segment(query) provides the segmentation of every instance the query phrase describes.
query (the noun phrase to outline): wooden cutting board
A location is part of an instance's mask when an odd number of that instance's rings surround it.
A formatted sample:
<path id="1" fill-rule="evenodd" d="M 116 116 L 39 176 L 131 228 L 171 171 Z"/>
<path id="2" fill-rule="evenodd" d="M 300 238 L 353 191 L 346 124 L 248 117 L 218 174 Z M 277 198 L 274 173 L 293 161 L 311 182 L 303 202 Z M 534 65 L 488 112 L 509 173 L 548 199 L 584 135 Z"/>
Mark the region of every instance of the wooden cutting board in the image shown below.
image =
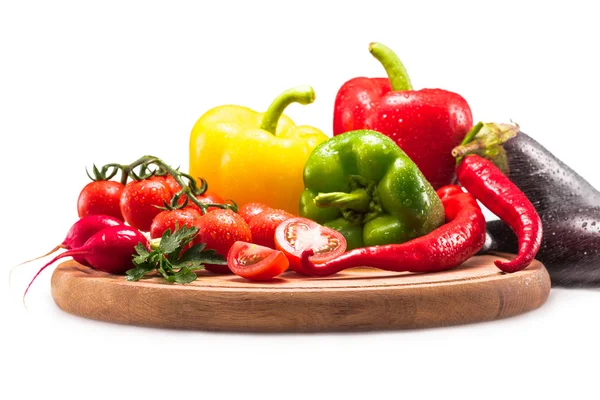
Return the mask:
<path id="1" fill-rule="evenodd" d="M 397 273 L 367 268 L 354 268 L 326 278 L 306 278 L 289 271 L 271 282 L 255 283 L 233 275 L 216 275 L 203 270 L 195 282 L 185 285 L 170 284 L 156 277 L 128 283 L 123 277 L 100 272 L 83 266 L 73 261 L 64 262 L 56 268 L 52 277 L 52 295 L 57 305 L 66 312 L 92 319 L 124 324 L 169 328 L 227 331 L 278 332 L 357 331 L 421 328 L 462 324 L 493 320 L 517 315 L 540 307 L 547 300 L 551 285 L 548 273 L 540 262 L 535 261 L 525 270 L 512 274 L 501 273 L 492 262 L 496 259 L 511 259 L 512 255 L 502 254 L 492 256 L 476 256 L 454 270 L 427 274 Z"/>

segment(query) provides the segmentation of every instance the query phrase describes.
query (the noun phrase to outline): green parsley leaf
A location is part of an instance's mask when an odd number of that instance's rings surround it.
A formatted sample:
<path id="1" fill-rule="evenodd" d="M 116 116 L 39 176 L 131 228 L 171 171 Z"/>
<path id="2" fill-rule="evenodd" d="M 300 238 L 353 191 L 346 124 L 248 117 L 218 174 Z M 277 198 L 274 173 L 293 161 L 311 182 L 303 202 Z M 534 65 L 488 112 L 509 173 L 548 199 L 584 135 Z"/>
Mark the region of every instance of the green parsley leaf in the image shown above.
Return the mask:
<path id="1" fill-rule="evenodd" d="M 142 278 L 145 274 L 153 271 L 155 269 L 148 263 L 142 263 L 136 267 L 127 271 L 126 272 L 126 280 L 131 281 L 136 281 Z"/>
<path id="2" fill-rule="evenodd" d="M 176 228 L 173 234 L 168 228 L 163 234 L 160 243 L 160 248 L 163 253 L 168 255 L 174 253 L 178 254 L 181 251 L 178 251 L 192 240 L 196 236 L 198 232 L 198 228 L 194 227 L 189 228 L 185 225 L 180 228 Z"/>
<path id="3" fill-rule="evenodd" d="M 196 268 L 206 264 L 228 265 L 226 259 L 222 256 L 218 254 L 213 250 L 204 250 L 205 244 L 200 245 L 194 245 L 184 253 L 177 260 L 171 261 L 173 268 Z"/>
<path id="4" fill-rule="evenodd" d="M 181 270 L 174 275 L 175 281 L 177 283 L 184 284 L 189 283 L 195 280 L 196 280 L 197 277 L 194 271 L 187 268 L 182 268 Z"/>
<path id="5" fill-rule="evenodd" d="M 142 243 L 138 243 L 135 247 L 136 253 L 137 251 L 137 256 L 134 257 L 134 263 L 139 264 L 141 264 L 145 262 L 149 255 L 150 254 L 146 248 Z"/>
<path id="6" fill-rule="evenodd" d="M 126 272 L 126 281 L 138 281 L 147 274 L 157 271 L 167 282 L 184 284 L 194 281 L 197 277 L 194 271 L 204 268 L 205 264 L 227 265 L 226 259 L 212 250 L 205 249 L 205 244 L 196 244 L 184 251 L 183 250 L 194 239 L 198 232 L 198 228 L 184 226 L 179 229 L 178 225 L 173 232 L 169 230 L 165 231 L 157 245 L 153 245 L 151 252 L 140 242 L 135 248 L 137 254 L 133 256 L 133 263 L 135 267 Z"/>

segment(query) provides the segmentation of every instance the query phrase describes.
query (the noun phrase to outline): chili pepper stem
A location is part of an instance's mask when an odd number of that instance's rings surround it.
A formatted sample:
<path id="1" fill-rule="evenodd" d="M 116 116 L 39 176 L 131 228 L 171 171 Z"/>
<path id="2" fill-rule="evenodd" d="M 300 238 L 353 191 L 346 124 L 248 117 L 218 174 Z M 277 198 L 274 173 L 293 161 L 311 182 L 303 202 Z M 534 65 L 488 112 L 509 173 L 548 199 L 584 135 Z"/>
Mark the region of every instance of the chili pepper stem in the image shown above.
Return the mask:
<path id="1" fill-rule="evenodd" d="M 336 207 L 349 209 L 360 212 L 366 212 L 370 211 L 370 205 L 372 198 L 365 189 L 358 189 L 349 193 L 343 192 L 339 192 L 319 193 L 314 199 L 315 204 L 319 207 Z"/>
<path id="2" fill-rule="evenodd" d="M 273 134 L 276 133 L 278 122 L 282 115 L 286 107 L 295 102 L 305 105 L 314 102 L 315 98 L 315 93 L 313 88 L 309 86 L 298 86 L 285 91 L 274 100 L 264 114 L 261 122 L 260 129 L 264 130 Z"/>
<path id="3" fill-rule="evenodd" d="M 389 48 L 380 43 L 374 42 L 369 44 L 369 51 L 384 67 L 389 78 L 391 85 L 393 91 L 397 91 L 412 90 L 413 88 L 408 73 L 403 64 L 396 54 Z"/>
<path id="4" fill-rule="evenodd" d="M 484 126 L 483 122 L 479 121 L 476 125 L 474 125 L 471 129 L 465 136 L 461 142 L 459 146 L 463 146 L 471 142 Z"/>
<path id="5" fill-rule="evenodd" d="M 478 122 L 465 136 L 461 144 L 452 150 L 452 154 L 457 160 L 457 166 L 461 162 L 463 157 L 467 155 L 479 152 L 504 143 L 517 135 L 520 128 L 518 124 L 499 124 Z"/>

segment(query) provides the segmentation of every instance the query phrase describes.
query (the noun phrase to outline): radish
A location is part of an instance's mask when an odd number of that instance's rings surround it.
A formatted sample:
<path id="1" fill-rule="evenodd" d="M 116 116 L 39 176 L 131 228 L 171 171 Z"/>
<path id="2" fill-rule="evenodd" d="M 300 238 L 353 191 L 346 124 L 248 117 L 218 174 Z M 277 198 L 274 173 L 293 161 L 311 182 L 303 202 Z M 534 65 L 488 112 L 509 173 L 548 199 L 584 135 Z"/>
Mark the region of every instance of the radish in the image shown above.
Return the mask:
<path id="1" fill-rule="evenodd" d="M 105 228 L 112 226 L 124 226 L 124 222 L 114 217 L 106 215 L 90 215 L 81 218 L 71 226 L 65 238 L 62 242 L 47 253 L 41 256 L 23 262 L 17 265 L 18 266 L 34 261 L 47 256 L 61 249 L 65 249 L 69 250 L 75 248 L 81 247 L 93 234 Z M 87 265 L 83 257 L 77 256 L 72 257 L 78 262 L 82 264 Z"/>
<path id="2" fill-rule="evenodd" d="M 24 299 L 30 287 L 40 273 L 47 267 L 62 258 L 79 256 L 85 261 L 87 265 L 97 270 L 113 274 L 122 274 L 134 267 L 133 261 L 133 257 L 136 253 L 135 247 L 140 243 L 149 250 L 149 241 L 139 230 L 125 225 L 118 226 L 109 226 L 95 233 L 79 247 L 74 247 L 67 251 L 62 253 L 40 268 L 27 287 L 23 296 Z"/>

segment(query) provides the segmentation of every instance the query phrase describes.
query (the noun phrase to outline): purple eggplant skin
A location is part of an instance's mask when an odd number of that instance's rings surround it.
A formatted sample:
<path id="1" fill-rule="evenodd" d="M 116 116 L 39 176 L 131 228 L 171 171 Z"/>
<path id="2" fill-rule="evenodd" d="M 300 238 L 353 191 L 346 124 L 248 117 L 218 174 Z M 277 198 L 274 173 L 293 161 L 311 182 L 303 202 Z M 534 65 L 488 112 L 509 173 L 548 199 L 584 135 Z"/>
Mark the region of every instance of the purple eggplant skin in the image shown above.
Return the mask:
<path id="1" fill-rule="evenodd" d="M 588 207 L 600 207 L 600 192 L 571 168 L 565 164 L 539 143 L 523 132 L 519 132 L 516 136 L 503 144 L 507 157 L 509 171 L 508 176 L 530 200 L 539 214 L 549 209 L 556 210 L 566 208 L 573 210 Z"/>
<path id="2" fill-rule="evenodd" d="M 574 287 L 600 287 L 600 193 L 588 182 L 539 143 L 522 131 L 504 144 L 508 163 L 508 176 L 530 200 L 536 209 L 542 222 L 543 230 L 542 246 L 535 258 L 543 263 L 549 273 L 553 286 Z M 512 230 L 501 220 L 487 222 L 487 236 L 485 244 L 478 254 L 484 254 L 492 252 L 503 252 L 516 253 L 518 249 L 517 239 Z"/>
<path id="3" fill-rule="evenodd" d="M 572 287 L 600 287 L 600 207 L 586 207 L 573 209 L 548 210 L 541 214 L 544 232 L 540 249 L 536 257 L 547 269 L 553 286 Z M 499 220 L 487 222 L 487 235 L 485 244 L 480 253 L 505 252 L 516 253 L 518 248 L 517 238 L 509 226 Z"/>

